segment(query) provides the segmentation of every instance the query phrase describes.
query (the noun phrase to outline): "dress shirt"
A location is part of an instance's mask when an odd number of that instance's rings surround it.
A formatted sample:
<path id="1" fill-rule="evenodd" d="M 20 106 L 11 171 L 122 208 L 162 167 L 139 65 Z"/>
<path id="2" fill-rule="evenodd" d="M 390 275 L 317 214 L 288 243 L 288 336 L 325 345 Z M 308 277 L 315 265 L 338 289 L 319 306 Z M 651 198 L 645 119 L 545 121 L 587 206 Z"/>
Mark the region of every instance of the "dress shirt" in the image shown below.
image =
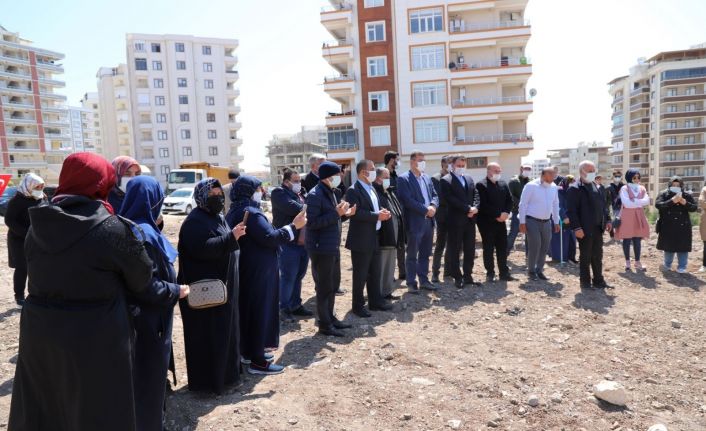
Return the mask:
<path id="1" fill-rule="evenodd" d="M 631 200 L 628 192 L 628 188 L 631 185 L 626 185 L 621 188 L 620 193 L 620 197 L 622 204 L 623 208 L 641 208 L 646 206 L 650 204 L 650 199 L 646 191 L 642 198 L 638 198 L 642 187 L 642 185 L 636 192 L 634 188 L 633 191 L 634 200 Z"/>
<path id="2" fill-rule="evenodd" d="M 559 223 L 559 208 L 558 189 L 556 185 L 552 183 L 550 185 L 542 184 L 541 179 L 537 179 L 527 183 L 522 192 L 519 207 L 519 219 L 521 224 L 525 224 L 527 216 L 542 220 L 553 218 L 555 223 Z"/>
<path id="3" fill-rule="evenodd" d="M 429 195 L 429 189 L 427 188 L 427 184 L 424 180 L 423 178 L 424 174 L 422 173 L 418 176 L 416 176 L 413 171 L 412 173 L 415 177 L 418 183 L 421 190 L 422 195 L 424 199 L 424 203 L 425 207 L 429 207 L 431 204 L 431 198 Z"/>
<path id="4" fill-rule="evenodd" d="M 465 176 L 456 175 L 458 174 L 452 172 L 452 176 L 453 174 L 460 182 L 464 188 L 464 190 L 467 186 L 465 178 Z"/>
<path id="5" fill-rule="evenodd" d="M 361 180 L 357 180 L 361 185 L 367 192 L 373 204 L 374 212 L 379 215 L 380 210 L 378 198 L 371 185 L 367 184 Z M 381 227 L 381 222 L 379 219 L 376 224 L 376 230 L 379 230 Z"/>

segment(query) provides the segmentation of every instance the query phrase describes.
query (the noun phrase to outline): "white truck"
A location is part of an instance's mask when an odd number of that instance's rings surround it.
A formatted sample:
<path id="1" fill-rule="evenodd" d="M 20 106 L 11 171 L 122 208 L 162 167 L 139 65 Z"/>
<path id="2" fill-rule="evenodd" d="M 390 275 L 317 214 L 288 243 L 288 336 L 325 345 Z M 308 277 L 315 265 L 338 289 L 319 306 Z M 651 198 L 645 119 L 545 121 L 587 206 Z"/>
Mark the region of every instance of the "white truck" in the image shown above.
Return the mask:
<path id="1" fill-rule="evenodd" d="M 195 187 L 197 183 L 203 179 L 211 177 L 219 180 L 223 184 L 228 182 L 228 176 L 229 168 L 225 167 L 215 166 L 206 162 L 191 162 L 181 164 L 179 169 L 175 169 L 170 172 L 168 176 L 166 195 L 168 195 L 175 190 L 183 188 L 191 188 Z"/>

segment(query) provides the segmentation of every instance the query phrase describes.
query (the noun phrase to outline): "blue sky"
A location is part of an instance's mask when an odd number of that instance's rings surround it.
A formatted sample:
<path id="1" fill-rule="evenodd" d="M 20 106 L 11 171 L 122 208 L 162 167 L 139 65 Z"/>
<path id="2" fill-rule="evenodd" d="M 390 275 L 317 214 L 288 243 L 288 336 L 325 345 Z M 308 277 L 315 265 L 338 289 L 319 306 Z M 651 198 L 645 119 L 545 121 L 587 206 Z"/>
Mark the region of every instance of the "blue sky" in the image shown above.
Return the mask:
<path id="1" fill-rule="evenodd" d="M 332 73 L 321 55 L 321 42 L 332 38 L 319 23 L 319 11 L 325 0 L 281 0 L 259 1 L 229 0 L 126 0 L 121 1 L 35 0 L 13 3 L 12 8 L 4 8 L 0 24 L 35 42 L 37 46 L 65 53 L 65 93 L 75 105 L 86 91 L 95 91 L 95 74 L 100 66 L 112 66 L 125 61 L 125 33 L 187 34 L 240 39 L 239 64 L 243 130 L 245 167 L 258 170 L 265 161 L 264 148 L 272 134 L 296 132 L 301 125 L 323 124 L 326 110 L 336 110 L 336 105 L 323 92 L 322 77 Z M 548 149 L 574 145 L 581 140 L 610 142 L 610 103 L 606 83 L 615 77 L 626 74 L 639 57 L 650 57 L 660 51 L 682 49 L 706 41 L 706 0 L 530 0 L 526 16 L 533 24 L 533 36 L 527 51 L 534 64 L 534 75 L 529 85 L 539 91 L 528 127 L 535 138 L 536 148 L 532 156 L 543 157 Z"/>

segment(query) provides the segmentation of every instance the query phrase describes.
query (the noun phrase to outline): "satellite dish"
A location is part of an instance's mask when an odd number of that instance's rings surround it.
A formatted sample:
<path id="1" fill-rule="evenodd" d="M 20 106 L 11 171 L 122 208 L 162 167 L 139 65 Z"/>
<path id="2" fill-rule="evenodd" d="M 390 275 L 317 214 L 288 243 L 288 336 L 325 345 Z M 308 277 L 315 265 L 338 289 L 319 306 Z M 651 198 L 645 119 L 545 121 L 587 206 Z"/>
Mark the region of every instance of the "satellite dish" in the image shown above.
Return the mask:
<path id="1" fill-rule="evenodd" d="M 529 93 L 530 97 L 535 97 L 537 94 L 537 90 L 533 88 L 531 89 L 530 89 Z"/>

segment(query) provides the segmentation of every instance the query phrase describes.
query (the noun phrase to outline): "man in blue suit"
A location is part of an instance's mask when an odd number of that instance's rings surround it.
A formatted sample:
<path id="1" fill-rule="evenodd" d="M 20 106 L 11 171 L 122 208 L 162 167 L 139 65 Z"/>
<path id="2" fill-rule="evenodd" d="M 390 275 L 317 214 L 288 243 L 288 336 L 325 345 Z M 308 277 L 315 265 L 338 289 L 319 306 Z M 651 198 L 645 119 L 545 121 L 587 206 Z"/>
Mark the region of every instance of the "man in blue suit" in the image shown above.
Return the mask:
<path id="1" fill-rule="evenodd" d="M 407 232 L 406 283 L 410 293 L 418 293 L 420 287 L 429 290 L 437 290 L 436 286 L 428 280 L 429 258 L 431 254 L 434 228 L 434 216 L 439 205 L 439 199 L 429 176 L 424 174 L 425 166 L 425 154 L 420 151 L 414 151 L 410 157 L 410 170 L 398 177 L 397 185 L 398 197 L 404 209 L 404 222 Z"/>

